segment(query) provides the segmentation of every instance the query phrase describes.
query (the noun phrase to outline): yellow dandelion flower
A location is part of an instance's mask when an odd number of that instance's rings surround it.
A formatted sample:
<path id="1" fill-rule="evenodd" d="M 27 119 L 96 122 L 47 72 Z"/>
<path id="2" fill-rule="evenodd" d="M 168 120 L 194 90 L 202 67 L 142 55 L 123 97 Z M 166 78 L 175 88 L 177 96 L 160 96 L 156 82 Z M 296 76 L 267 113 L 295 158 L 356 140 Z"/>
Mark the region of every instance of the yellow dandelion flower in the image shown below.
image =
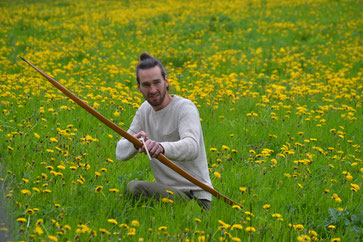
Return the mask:
<path id="1" fill-rule="evenodd" d="M 34 132 L 34 136 L 38 139 L 40 138 L 39 134 L 35 133 Z"/>
<path id="2" fill-rule="evenodd" d="M 242 230 L 243 228 L 244 227 L 240 224 L 233 224 L 231 228 L 231 230 L 235 229 Z"/>
<path id="3" fill-rule="evenodd" d="M 300 235 L 302 236 L 298 236 L 297 239 L 299 242 L 307 242 L 311 241 L 311 238 L 309 236 L 305 235 Z"/>
<path id="4" fill-rule="evenodd" d="M 58 240 L 56 236 L 48 235 L 48 239 L 51 241 L 56 242 L 58 242 Z"/>
<path id="5" fill-rule="evenodd" d="M 355 192 L 358 192 L 356 191 L 360 190 L 360 186 L 356 184 L 351 183 L 350 186 L 351 184 L 351 188 L 350 189 Z"/>
<path id="6" fill-rule="evenodd" d="M 112 188 L 108 190 L 111 192 L 118 193 L 119 191 L 119 190 L 115 188 Z"/>
<path id="7" fill-rule="evenodd" d="M 328 229 L 335 230 L 336 228 L 337 227 L 333 225 L 329 225 L 328 228 Z"/>
<path id="8" fill-rule="evenodd" d="M 353 178 L 349 173 L 346 177 L 347 182 L 348 181 L 351 181 Z"/>
<path id="9" fill-rule="evenodd" d="M 98 186 L 95 188 L 95 192 L 98 193 L 102 191 L 103 190 L 103 186 Z"/>
<path id="10" fill-rule="evenodd" d="M 300 231 L 304 230 L 304 226 L 302 224 L 298 224 L 293 226 L 295 230 Z"/>
<path id="11" fill-rule="evenodd" d="M 103 234 L 111 235 L 111 234 L 108 230 L 101 228 L 99 228 L 99 231 Z"/>
<path id="12" fill-rule="evenodd" d="M 342 240 L 339 238 L 335 238 L 331 239 L 331 242 L 340 242 Z"/>
<path id="13" fill-rule="evenodd" d="M 20 222 L 24 223 L 27 222 L 27 219 L 22 217 L 19 218 L 15 221 Z"/>
<path id="14" fill-rule="evenodd" d="M 38 226 L 42 224 L 43 224 L 44 220 L 42 219 L 38 219 L 36 223 L 37 227 Z"/>
<path id="15" fill-rule="evenodd" d="M 65 166 L 61 165 L 58 165 L 57 168 L 63 170 L 65 170 Z"/>
<path id="16" fill-rule="evenodd" d="M 138 227 L 139 227 L 139 221 L 138 220 L 134 220 L 131 222 L 131 226 Z"/>
<path id="17" fill-rule="evenodd" d="M 58 142 L 57 138 L 50 138 L 50 142 L 58 143 L 56 142 Z"/>
<path id="18" fill-rule="evenodd" d="M 32 209 L 27 209 L 25 212 L 25 214 L 29 215 L 33 215 L 34 214 L 34 210 Z"/>
<path id="19" fill-rule="evenodd" d="M 271 206 L 270 204 L 265 204 L 264 206 L 263 204 L 263 209 L 268 210 L 272 207 Z"/>
<path id="20" fill-rule="evenodd" d="M 34 230 L 34 234 L 35 233 L 39 235 L 43 234 L 43 230 L 40 228 L 42 227 L 36 226 Z"/>
<path id="21" fill-rule="evenodd" d="M 30 196 L 32 194 L 29 190 L 25 189 L 23 189 L 22 191 L 21 189 L 21 193 L 24 195 L 26 195 Z"/>
<path id="22" fill-rule="evenodd" d="M 215 177 L 219 178 L 220 180 L 221 176 L 220 173 L 216 171 L 217 172 L 214 172 Z"/>
<path id="23" fill-rule="evenodd" d="M 111 223 L 115 225 L 119 224 L 118 223 L 115 219 L 109 219 L 107 220 L 110 224 Z"/>
<path id="24" fill-rule="evenodd" d="M 202 222 L 200 221 L 202 220 L 198 218 L 194 218 L 194 222 L 195 221 L 198 223 Z"/>
<path id="25" fill-rule="evenodd" d="M 247 189 L 247 187 L 239 187 L 239 189 L 243 194 Z"/>
<path id="26" fill-rule="evenodd" d="M 136 235 L 136 229 L 134 228 L 130 228 L 127 234 L 127 236 L 132 236 Z"/>
<path id="27" fill-rule="evenodd" d="M 157 229 L 160 231 L 168 229 L 167 228 L 167 226 L 162 226 Z"/>
<path id="28" fill-rule="evenodd" d="M 162 198 L 162 202 L 165 203 L 173 203 L 174 201 L 168 198 Z"/>
<path id="29" fill-rule="evenodd" d="M 248 227 L 246 227 L 245 231 L 248 232 L 252 233 L 256 231 L 254 227 L 250 226 Z"/>
<path id="30" fill-rule="evenodd" d="M 217 148 L 212 147 L 211 149 L 210 147 L 210 151 L 214 151 L 212 152 L 217 151 Z"/>
<path id="31" fill-rule="evenodd" d="M 172 195 L 174 195 L 174 192 L 170 191 L 171 190 L 166 190 L 166 192 Z"/>

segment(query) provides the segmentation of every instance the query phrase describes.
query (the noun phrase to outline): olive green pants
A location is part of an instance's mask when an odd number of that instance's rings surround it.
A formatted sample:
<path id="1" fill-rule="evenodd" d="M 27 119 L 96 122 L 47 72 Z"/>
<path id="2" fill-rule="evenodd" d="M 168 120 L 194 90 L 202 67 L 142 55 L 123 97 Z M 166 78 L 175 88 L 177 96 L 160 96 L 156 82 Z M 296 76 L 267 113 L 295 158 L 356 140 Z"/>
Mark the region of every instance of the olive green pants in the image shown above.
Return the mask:
<path id="1" fill-rule="evenodd" d="M 166 198 L 173 199 L 171 200 L 180 199 L 185 201 L 193 199 L 196 200 L 200 207 L 206 210 L 209 210 L 211 206 L 211 202 L 205 199 L 199 199 L 193 195 L 192 191 L 188 192 L 184 192 L 174 188 L 174 187 L 164 185 L 153 182 L 143 181 L 132 181 L 127 184 L 126 193 L 138 198 L 140 197 L 143 198 L 148 199 L 153 197 L 157 199 Z"/>

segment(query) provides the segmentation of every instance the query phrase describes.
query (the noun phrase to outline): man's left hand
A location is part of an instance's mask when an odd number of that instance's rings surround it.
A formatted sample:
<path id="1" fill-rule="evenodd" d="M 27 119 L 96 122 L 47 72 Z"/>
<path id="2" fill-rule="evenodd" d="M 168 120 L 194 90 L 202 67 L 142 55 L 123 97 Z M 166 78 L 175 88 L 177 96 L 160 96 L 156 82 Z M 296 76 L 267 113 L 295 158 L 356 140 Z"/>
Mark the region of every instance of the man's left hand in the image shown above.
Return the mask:
<path id="1" fill-rule="evenodd" d="M 164 153 L 164 149 L 162 145 L 160 143 L 149 139 L 145 141 L 145 144 L 149 151 L 150 155 L 152 158 L 156 158 L 160 153 Z"/>

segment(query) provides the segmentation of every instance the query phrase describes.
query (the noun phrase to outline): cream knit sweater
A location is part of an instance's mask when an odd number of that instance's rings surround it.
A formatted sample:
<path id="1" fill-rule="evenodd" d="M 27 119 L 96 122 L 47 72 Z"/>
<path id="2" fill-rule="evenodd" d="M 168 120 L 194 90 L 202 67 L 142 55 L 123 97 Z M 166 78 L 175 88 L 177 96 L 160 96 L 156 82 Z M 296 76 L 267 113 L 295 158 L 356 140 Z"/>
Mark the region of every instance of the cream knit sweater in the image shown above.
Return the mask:
<path id="1" fill-rule="evenodd" d="M 146 132 L 149 139 L 160 142 L 164 148 L 165 156 L 196 178 L 212 188 L 210 179 L 204 142 L 199 113 L 194 103 L 187 99 L 172 94 L 172 101 L 163 109 L 155 111 L 150 104 L 146 101 L 142 104 L 136 113 L 128 132 L 133 135 L 141 131 Z M 174 187 L 182 191 L 193 191 L 193 194 L 200 199 L 206 199 L 211 201 L 212 197 L 210 193 L 206 192 L 166 166 L 156 159 L 152 159 L 151 163 L 151 167 L 155 178 L 155 182 Z M 137 152 L 132 143 L 123 138 L 117 143 L 116 154 L 117 159 L 122 161 L 127 160 L 134 156 Z"/>

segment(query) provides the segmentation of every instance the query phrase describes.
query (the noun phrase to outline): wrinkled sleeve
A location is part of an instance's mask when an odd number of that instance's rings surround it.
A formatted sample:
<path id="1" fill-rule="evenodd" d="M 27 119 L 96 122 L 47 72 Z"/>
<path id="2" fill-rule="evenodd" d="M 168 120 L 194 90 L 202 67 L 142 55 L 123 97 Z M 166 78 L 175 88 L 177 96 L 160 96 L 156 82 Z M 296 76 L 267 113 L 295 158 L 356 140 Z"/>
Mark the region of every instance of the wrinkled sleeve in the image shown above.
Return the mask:
<path id="1" fill-rule="evenodd" d="M 192 102 L 188 102 L 179 109 L 180 111 L 178 115 L 178 129 L 180 140 L 173 142 L 161 142 L 161 144 L 164 148 L 165 156 L 172 160 L 181 161 L 188 161 L 193 160 L 197 158 L 200 151 L 200 142 L 202 135 L 202 130 L 200 120 L 199 113 L 196 107 Z"/>
<path id="2" fill-rule="evenodd" d="M 122 138 L 118 141 L 116 149 L 116 158 L 121 161 L 125 161 L 133 157 L 137 152 L 137 151 L 133 144 L 126 139 Z M 136 112 L 135 116 L 129 129 L 127 132 L 132 135 L 134 135 L 142 130 L 141 120 L 139 112 Z"/>

